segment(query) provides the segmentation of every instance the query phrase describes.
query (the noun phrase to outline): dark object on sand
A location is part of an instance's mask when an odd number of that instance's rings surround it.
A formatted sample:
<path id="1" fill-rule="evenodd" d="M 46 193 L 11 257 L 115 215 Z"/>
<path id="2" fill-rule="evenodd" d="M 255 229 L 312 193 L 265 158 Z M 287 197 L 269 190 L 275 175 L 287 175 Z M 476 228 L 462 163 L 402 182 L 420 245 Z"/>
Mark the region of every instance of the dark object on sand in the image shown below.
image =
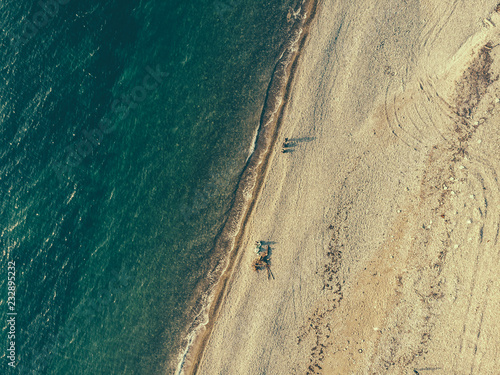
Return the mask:
<path id="1" fill-rule="evenodd" d="M 271 263 L 270 259 L 270 255 L 269 246 L 267 245 L 262 247 L 262 249 L 258 254 L 258 258 L 254 259 L 252 263 L 252 269 L 257 272 L 262 270 L 267 269 L 268 273 L 268 279 L 273 278 L 274 280 L 274 276 L 270 268 Z"/>

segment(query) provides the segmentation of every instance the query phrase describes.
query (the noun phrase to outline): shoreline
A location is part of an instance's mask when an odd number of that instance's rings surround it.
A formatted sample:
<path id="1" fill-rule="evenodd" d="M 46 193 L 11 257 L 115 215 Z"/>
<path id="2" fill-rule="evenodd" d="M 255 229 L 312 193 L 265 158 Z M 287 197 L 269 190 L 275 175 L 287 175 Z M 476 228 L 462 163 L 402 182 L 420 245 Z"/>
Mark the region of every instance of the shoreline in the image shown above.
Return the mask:
<path id="1" fill-rule="evenodd" d="M 208 280 L 216 280 L 202 297 L 205 305 L 195 319 L 189 330 L 186 346 L 178 357 L 175 375 L 196 374 L 221 306 L 227 292 L 237 259 L 241 257 L 242 240 L 246 233 L 246 225 L 252 215 L 257 200 L 264 184 L 273 152 L 287 105 L 301 52 L 309 34 L 309 28 L 317 13 L 320 5 L 320 0 L 304 0 L 295 10 L 298 14 L 298 19 L 292 27 L 289 37 L 277 62 L 268 87 L 256 139 L 254 141 L 253 150 L 242 173 L 228 217 L 215 241 L 216 265 L 213 271 L 208 275 Z M 199 322 L 199 317 L 203 317 L 203 322 Z"/>

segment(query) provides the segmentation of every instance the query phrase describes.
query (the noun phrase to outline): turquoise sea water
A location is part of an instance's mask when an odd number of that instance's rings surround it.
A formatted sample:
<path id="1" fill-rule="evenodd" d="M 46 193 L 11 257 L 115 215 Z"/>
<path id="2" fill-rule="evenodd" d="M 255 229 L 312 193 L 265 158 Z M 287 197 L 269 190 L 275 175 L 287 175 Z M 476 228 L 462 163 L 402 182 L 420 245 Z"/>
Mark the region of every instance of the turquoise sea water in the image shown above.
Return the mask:
<path id="1" fill-rule="evenodd" d="M 189 324 L 198 310 L 192 308 L 197 296 L 196 285 L 207 275 L 213 243 L 223 224 L 257 129 L 269 81 L 288 29 L 287 14 L 296 1 L 229 0 L 225 1 L 91 1 L 49 0 L 27 5 L 7 0 L 0 5 L 2 25 L 1 101 L 0 106 L 1 262 L 2 266 L 0 310 L 4 319 L 0 357 L 2 373 L 37 374 L 148 374 L 171 373 Z M 9 366 L 7 336 L 9 311 L 15 311 L 15 368 Z M 8 262 L 15 262 L 15 310 L 8 310 Z"/>

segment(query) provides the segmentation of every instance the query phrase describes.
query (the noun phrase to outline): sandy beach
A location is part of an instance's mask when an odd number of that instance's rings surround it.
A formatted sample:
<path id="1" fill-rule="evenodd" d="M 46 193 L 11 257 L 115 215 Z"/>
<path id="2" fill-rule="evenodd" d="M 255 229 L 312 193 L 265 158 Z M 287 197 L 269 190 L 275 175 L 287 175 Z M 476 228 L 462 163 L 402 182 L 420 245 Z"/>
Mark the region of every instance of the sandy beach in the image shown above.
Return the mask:
<path id="1" fill-rule="evenodd" d="M 259 191 L 241 237 L 237 256 L 199 360 L 197 374 L 499 374 L 500 361 L 500 280 L 498 276 L 500 212 L 500 81 L 500 13 L 496 12 L 497 1 L 446 1 L 414 0 L 354 1 L 325 0 L 320 3 L 299 58 L 279 132 Z M 254 272 L 251 268 L 255 240 L 265 241 L 271 247 L 271 269 L 276 279 L 268 279 L 266 272 Z M 280 152 L 286 136 L 291 141 L 287 153 Z"/>

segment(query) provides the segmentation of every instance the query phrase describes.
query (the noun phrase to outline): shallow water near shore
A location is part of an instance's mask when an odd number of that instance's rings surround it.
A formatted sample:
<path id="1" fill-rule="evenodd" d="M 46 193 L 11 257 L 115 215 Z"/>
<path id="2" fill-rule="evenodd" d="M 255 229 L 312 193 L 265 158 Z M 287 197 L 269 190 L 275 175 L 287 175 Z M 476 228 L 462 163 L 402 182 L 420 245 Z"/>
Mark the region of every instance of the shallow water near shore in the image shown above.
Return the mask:
<path id="1" fill-rule="evenodd" d="M 294 1 L 282 1 L 272 6 L 263 1 L 235 1 L 157 2 L 69 2 L 49 11 L 36 4 L 29 6 L 8 2 L 1 5 L 4 30 L 1 41 L 8 52 L 2 58 L 3 83 L 0 88 L 4 100 L 0 109 L 2 139 L 0 164 L 2 188 L 2 265 L 14 260 L 16 266 L 16 305 L 17 311 L 16 372 L 24 374 L 151 374 L 171 372 L 189 322 L 197 315 L 195 288 L 208 272 L 214 241 L 222 227 L 258 127 L 269 81 L 289 28 L 287 16 Z M 2 370 L 11 370 L 2 351 Z M 31 21 L 38 26 L 29 33 L 23 32 Z M 47 22 L 34 21 L 45 10 Z M 2 278 L 0 286 L 5 291 L 7 279 Z M 21 34 L 23 43 L 12 42 Z M 103 118 L 110 127 L 102 128 Z"/>

